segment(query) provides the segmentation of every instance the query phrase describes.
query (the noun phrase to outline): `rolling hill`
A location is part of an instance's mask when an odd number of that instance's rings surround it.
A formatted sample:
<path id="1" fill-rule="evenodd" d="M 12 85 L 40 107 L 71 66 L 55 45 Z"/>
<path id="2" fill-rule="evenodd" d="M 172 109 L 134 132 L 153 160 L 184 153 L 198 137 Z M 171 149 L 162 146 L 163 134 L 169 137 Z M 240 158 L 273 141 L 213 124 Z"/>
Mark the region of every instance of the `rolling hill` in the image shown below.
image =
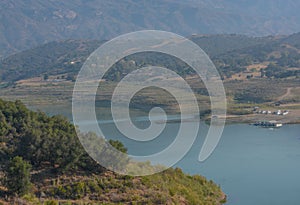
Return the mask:
<path id="1" fill-rule="evenodd" d="M 191 40 L 198 44 L 212 59 L 223 76 L 229 77 L 240 72 L 245 71 L 246 67 L 252 64 L 257 64 L 267 62 L 268 65 L 271 61 L 280 66 L 282 71 L 294 67 L 300 67 L 300 33 L 292 35 L 286 36 L 250 37 L 243 35 L 192 35 Z M 38 47 L 21 52 L 4 59 L 0 63 L 0 78 L 2 82 L 13 82 L 24 79 L 46 75 L 64 75 L 75 76 L 88 56 L 105 41 L 93 40 L 67 40 L 65 41 L 56 41 L 45 44 Z M 149 56 L 141 54 L 127 58 L 125 61 L 119 62 L 121 67 L 126 70 L 141 66 L 144 62 L 164 66 L 172 65 L 176 71 L 182 74 L 188 74 L 187 66 L 178 61 L 174 64 L 168 56 L 159 56 L 152 54 Z M 136 65 L 132 67 L 127 62 L 131 59 L 135 60 Z"/>

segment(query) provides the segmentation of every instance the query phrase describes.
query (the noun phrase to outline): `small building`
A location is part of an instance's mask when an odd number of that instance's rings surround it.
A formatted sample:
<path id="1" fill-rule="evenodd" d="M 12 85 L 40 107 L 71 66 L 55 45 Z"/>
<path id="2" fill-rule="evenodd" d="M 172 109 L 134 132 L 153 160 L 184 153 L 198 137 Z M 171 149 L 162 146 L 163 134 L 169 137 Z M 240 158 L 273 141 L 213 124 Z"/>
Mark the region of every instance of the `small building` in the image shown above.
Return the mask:
<path id="1" fill-rule="evenodd" d="M 285 110 L 287 111 L 282 112 L 282 115 L 286 115 L 289 114 L 289 111 Z"/>

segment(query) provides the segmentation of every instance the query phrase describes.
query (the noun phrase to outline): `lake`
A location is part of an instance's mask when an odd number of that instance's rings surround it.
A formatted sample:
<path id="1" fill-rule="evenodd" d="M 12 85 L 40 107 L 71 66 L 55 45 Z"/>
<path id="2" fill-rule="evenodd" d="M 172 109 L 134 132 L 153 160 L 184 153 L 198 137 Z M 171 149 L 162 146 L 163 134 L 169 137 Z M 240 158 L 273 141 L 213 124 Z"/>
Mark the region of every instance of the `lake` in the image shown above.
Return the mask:
<path id="1" fill-rule="evenodd" d="M 240 124 L 226 125 L 220 142 L 211 156 L 204 162 L 200 163 L 198 160 L 198 155 L 208 128 L 208 125 L 201 123 L 199 135 L 188 154 L 173 167 L 181 167 L 185 172 L 192 174 L 200 174 L 220 185 L 222 189 L 228 196 L 228 205 L 283 205 L 292 205 L 299 204 L 300 196 L 300 125 L 285 125 L 281 128 L 277 129 L 269 129 L 257 127 L 245 124 Z M 151 154 L 163 149 L 173 141 L 179 127 L 179 123 L 169 123 L 166 128 L 157 139 L 151 141 L 146 143 L 138 142 L 134 142 L 123 136 L 118 131 L 112 122 L 108 120 L 101 120 L 100 126 L 105 134 L 112 139 L 117 139 L 123 142 L 128 149 L 129 153 L 138 155 L 145 154 Z M 148 118 L 136 118 L 135 122 L 138 126 L 146 128 L 150 123 L 144 120 Z"/>
<path id="2" fill-rule="evenodd" d="M 264 205 L 269 204 L 275 205 L 288 204 L 293 205 L 299 203 L 300 199 L 300 125 L 285 125 L 279 129 L 267 129 L 244 124 L 226 125 L 220 142 L 213 154 L 204 162 L 200 163 L 198 160 L 198 155 L 208 128 L 203 122 L 200 126 L 200 133 L 192 148 L 184 158 L 173 167 L 181 167 L 185 172 L 192 174 L 200 174 L 210 179 L 219 184 L 228 197 L 228 204 L 231 205 L 241 204 L 246 205 Z M 174 138 L 178 130 L 178 123 L 172 123 L 168 124 L 165 130 L 158 139 L 147 143 L 136 143 L 122 136 L 116 129 L 113 124 L 107 122 L 100 125 L 106 133 L 113 139 L 121 140 L 129 150 L 129 154 L 152 154 L 166 147 Z"/>

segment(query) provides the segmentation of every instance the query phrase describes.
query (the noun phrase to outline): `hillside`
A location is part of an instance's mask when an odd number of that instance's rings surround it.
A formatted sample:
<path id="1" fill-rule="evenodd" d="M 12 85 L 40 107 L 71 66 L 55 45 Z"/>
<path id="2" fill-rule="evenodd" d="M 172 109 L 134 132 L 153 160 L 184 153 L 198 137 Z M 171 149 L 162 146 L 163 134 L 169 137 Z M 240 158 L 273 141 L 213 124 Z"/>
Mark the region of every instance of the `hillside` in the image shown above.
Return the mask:
<path id="1" fill-rule="evenodd" d="M 217 185 L 201 176 L 190 176 L 185 174 L 179 169 L 169 169 L 161 173 L 150 176 L 140 177 L 123 176 L 111 172 L 102 167 L 90 158 L 82 148 L 76 135 L 73 125 L 67 120 L 61 116 L 48 117 L 43 112 L 33 112 L 27 109 L 20 101 L 8 102 L 0 99 L 0 174 L 1 178 L 0 185 L 0 204 L 56 204 L 60 203 L 67 204 L 130 204 L 208 204 L 222 204 L 226 202 L 226 197 Z M 153 167 L 146 163 L 130 164 L 133 169 L 150 169 Z M 109 141 L 113 146 L 121 151 L 127 152 L 123 145 L 114 141 Z"/>
<path id="2" fill-rule="evenodd" d="M 267 67 L 271 62 L 279 67 L 275 69 L 270 68 L 266 70 L 269 76 L 283 77 L 296 76 L 300 73 L 297 69 L 292 71 L 288 70 L 291 68 L 300 68 L 300 33 L 288 36 L 250 37 L 242 35 L 195 35 L 191 36 L 191 40 L 198 44 L 212 59 L 223 77 L 231 78 L 235 74 L 243 72 L 249 72 L 248 66 L 265 63 Z M 65 78 L 74 79 L 77 73 L 86 59 L 103 41 L 81 40 L 69 40 L 65 41 L 57 41 L 45 44 L 35 48 L 18 53 L 0 61 L 0 78 L 2 82 L 14 82 L 19 80 L 48 75 L 64 75 Z M 190 72 L 186 64 L 162 54 L 157 55 L 149 54 L 139 54 L 128 57 L 123 61 L 119 62 L 116 67 L 123 69 L 121 73 L 131 71 L 142 66 L 145 62 L 152 65 L 157 65 L 171 67 L 180 74 L 188 74 Z M 129 65 L 130 60 L 134 60 L 136 65 Z M 114 77 L 110 76 L 111 80 Z"/>
<path id="3" fill-rule="evenodd" d="M 251 107 L 256 106 L 264 106 L 270 110 L 276 110 L 273 106 L 279 100 L 282 104 L 281 110 L 294 110 L 291 115 L 281 120 L 288 123 L 299 122 L 299 110 L 300 72 L 300 51 L 299 47 L 300 33 L 287 36 L 249 37 L 241 35 L 194 35 L 190 38 L 198 44 L 209 54 L 223 78 L 228 102 L 228 113 L 235 115 L 246 115 L 242 120 L 247 122 L 260 120 L 263 116 L 247 116 L 253 113 Z M 52 113 L 63 113 L 67 116 L 71 116 L 71 102 L 74 83 L 77 73 L 90 53 L 104 42 L 98 41 L 68 40 L 45 44 L 33 49 L 18 53 L 0 61 L 0 95 L 2 99 L 13 100 L 19 99 L 34 109 L 40 109 Z M 106 108 L 110 105 L 111 95 L 116 83 L 129 72 L 147 65 L 155 65 L 170 68 L 184 78 L 192 87 L 201 106 L 202 114 L 209 114 L 210 102 L 207 90 L 201 81 L 186 64 L 167 55 L 153 53 L 149 52 L 128 56 L 116 63 L 106 75 L 105 89 L 98 93 L 96 101 L 99 108 L 104 110 L 100 113 L 106 113 Z M 140 93 L 132 101 L 133 108 L 144 111 L 154 106 L 162 106 L 170 113 L 177 113 L 177 101 L 163 93 L 156 90 L 148 90 Z"/>
<path id="4" fill-rule="evenodd" d="M 84 41 L 80 40 L 69 40 L 63 41 L 51 42 L 40 46 L 14 55 L 2 60 L 0 64 L 0 75 L 1 81 L 14 81 L 38 76 L 44 74 L 54 74 L 77 73 L 83 63 L 92 51 L 94 51 L 102 43 L 99 41 L 94 41 L 88 40 Z"/>
<path id="5" fill-rule="evenodd" d="M 186 1 L 174 0 L 166 0 L 162 1 L 158 0 L 143 0 L 139 1 L 133 0 L 115 0 L 109 1 L 95 0 L 83 1 L 85 0 L 66 1 L 50 0 L 52 1 L 34 0 L 23 1 L 21 0 L 2 0 L 0 3 L 0 57 L 6 57 L 10 54 L 27 49 L 49 42 L 70 39 L 90 39 L 107 40 L 124 33 L 144 29 L 154 29 L 170 31 L 183 35 L 188 36 L 194 33 L 199 34 L 213 34 L 236 33 L 258 36 L 277 34 L 290 34 L 300 31 L 300 24 L 298 23 L 300 2 L 296 0 L 289 0 L 285 1 L 277 0 L 270 0 L 262 1 L 258 0 L 248 1 L 226 0 L 228 1 L 214 0 L 190 0 Z"/>

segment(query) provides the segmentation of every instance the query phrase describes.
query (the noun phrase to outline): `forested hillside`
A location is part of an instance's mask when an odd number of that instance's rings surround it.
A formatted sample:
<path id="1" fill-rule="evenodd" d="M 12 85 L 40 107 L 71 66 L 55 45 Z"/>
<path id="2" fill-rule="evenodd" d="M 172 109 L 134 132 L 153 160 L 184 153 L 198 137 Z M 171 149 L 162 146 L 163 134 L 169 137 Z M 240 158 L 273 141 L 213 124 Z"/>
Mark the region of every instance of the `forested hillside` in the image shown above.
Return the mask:
<path id="1" fill-rule="evenodd" d="M 264 37 L 257 38 L 240 35 L 223 35 L 201 36 L 192 36 L 191 39 L 201 47 L 212 59 L 223 77 L 228 78 L 235 74 L 243 72 L 249 72 L 248 67 L 252 65 L 263 76 L 269 77 L 282 78 L 299 75 L 300 59 L 300 34 L 295 34 L 290 36 Z M 0 77 L 2 82 L 10 83 L 18 80 L 47 75 L 63 75 L 64 79 L 74 80 L 83 63 L 90 54 L 104 42 L 96 41 L 69 40 L 65 41 L 52 42 L 14 55 L 0 61 Z M 142 53 L 127 57 L 115 65 L 111 73 L 106 76 L 109 80 L 115 80 L 117 74 L 123 75 L 146 64 L 164 66 L 172 69 L 182 75 L 188 75 L 192 74 L 187 65 L 177 59 L 172 58 L 166 55 L 149 53 Z M 259 64 L 267 65 L 261 71 Z"/>

